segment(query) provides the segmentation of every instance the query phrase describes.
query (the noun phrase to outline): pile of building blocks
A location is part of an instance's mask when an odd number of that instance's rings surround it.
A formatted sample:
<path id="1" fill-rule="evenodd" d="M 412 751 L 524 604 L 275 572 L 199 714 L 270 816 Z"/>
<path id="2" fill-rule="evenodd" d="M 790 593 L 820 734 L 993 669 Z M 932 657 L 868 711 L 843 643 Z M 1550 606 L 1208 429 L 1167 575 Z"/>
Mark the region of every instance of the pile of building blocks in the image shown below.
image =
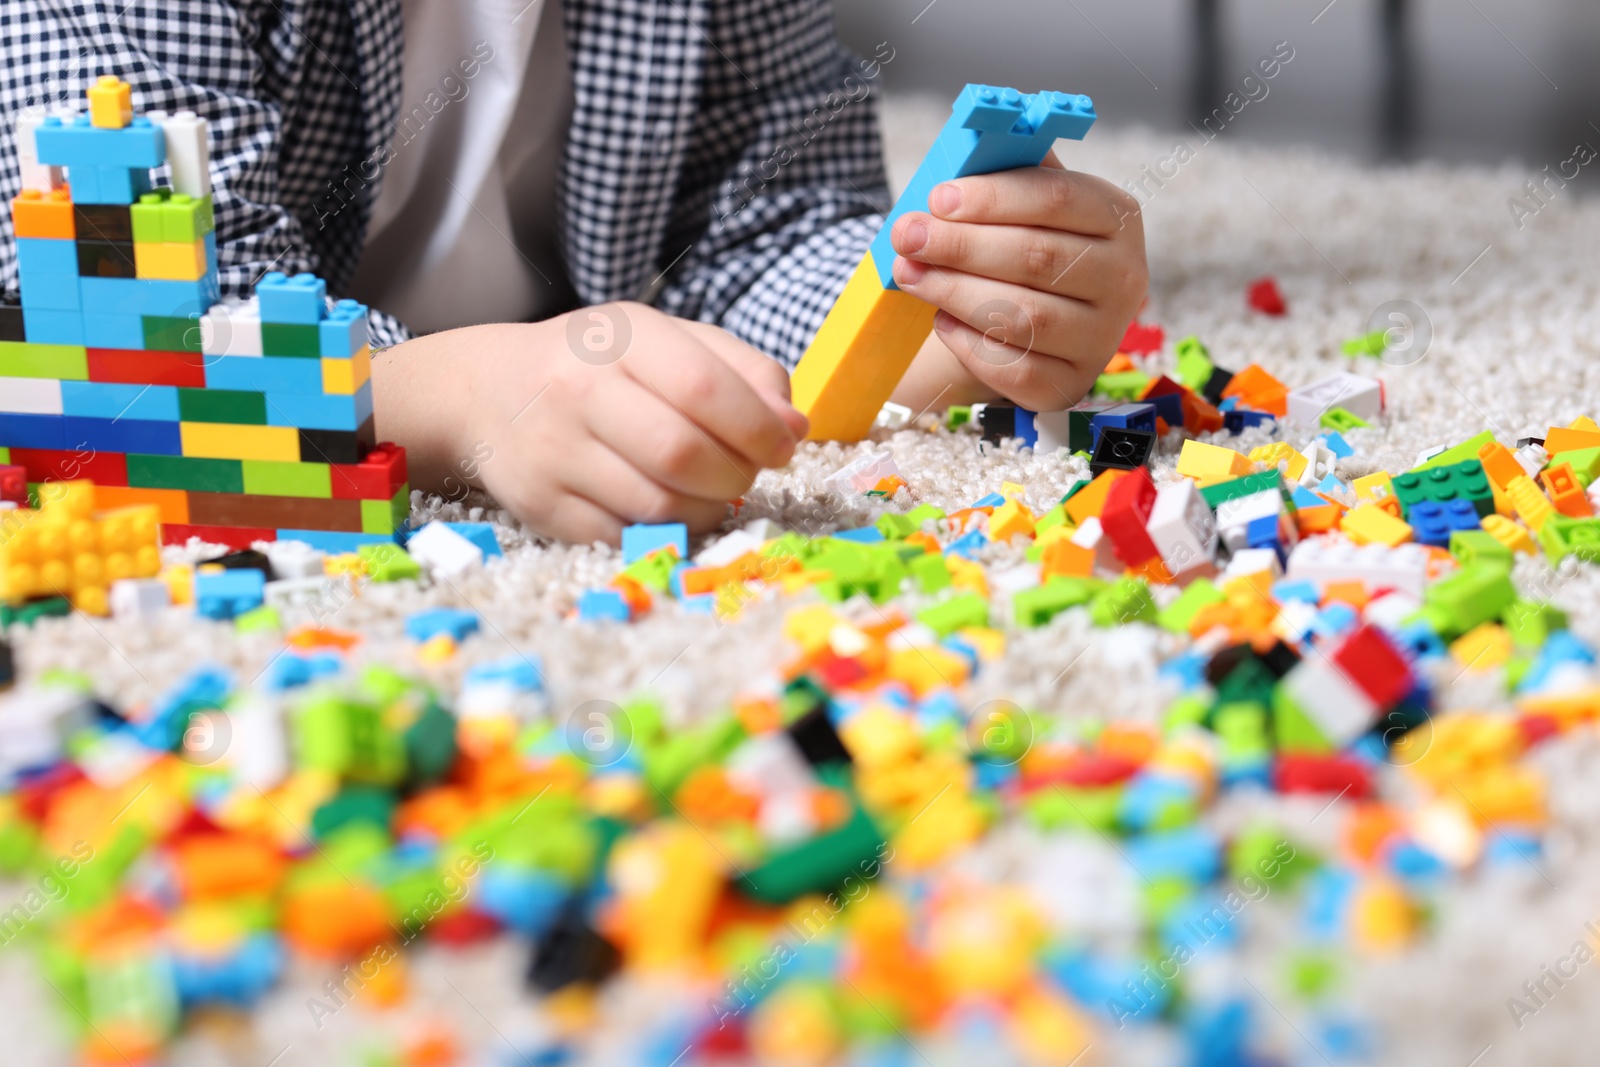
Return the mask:
<path id="1" fill-rule="evenodd" d="M 159 511 L 164 542 L 182 543 L 193 537 L 237 548 L 258 540 L 297 539 L 339 552 L 395 537 L 410 510 L 404 450 L 375 442 L 366 307 L 346 299 L 329 308 L 324 283 L 311 275 L 266 274 L 248 301 L 220 300 L 206 122 L 189 112 L 133 116 L 129 86 L 108 75 L 90 89 L 88 115 L 24 113 L 16 129 L 25 187 L 12 204 L 21 279 L 21 307 L 0 307 L 0 463 L 23 467 L 29 483 L 88 478 L 96 484 L 100 508 L 153 504 Z M 151 171 L 167 166 L 171 185 L 155 188 Z"/>
<path id="2" fill-rule="evenodd" d="M 795 406 L 809 418 L 811 440 L 858 440 L 865 437 L 931 330 L 936 308 L 899 290 L 891 274 L 895 255 L 890 238 L 894 224 L 908 212 L 928 210 L 928 197 L 936 185 L 948 180 L 1041 164 L 1059 138 L 1082 139 L 1097 118 L 1089 97 L 1056 92 L 1024 94 L 1014 89 L 968 84 L 955 102 L 951 117 L 887 218 L 794 372 L 791 382 Z"/>
<path id="3" fill-rule="evenodd" d="M 111 590 L 118 581 L 153 578 L 161 569 L 158 510 L 152 505 L 128 505 L 106 509 L 98 507 L 96 489 L 90 482 L 52 482 L 40 488 L 41 507 L 37 510 L 15 509 L 0 511 L 0 604 L 20 605 L 43 598 L 66 598 L 74 608 L 93 615 L 109 615 Z"/>

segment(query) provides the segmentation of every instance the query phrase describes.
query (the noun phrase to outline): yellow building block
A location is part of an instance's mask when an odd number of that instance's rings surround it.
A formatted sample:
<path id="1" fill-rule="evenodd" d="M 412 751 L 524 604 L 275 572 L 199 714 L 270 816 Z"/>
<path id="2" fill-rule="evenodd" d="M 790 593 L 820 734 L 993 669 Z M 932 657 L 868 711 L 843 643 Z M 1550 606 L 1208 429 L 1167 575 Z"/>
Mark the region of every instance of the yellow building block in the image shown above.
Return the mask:
<path id="1" fill-rule="evenodd" d="M 1030 537 L 1034 535 L 1034 517 L 1028 508 L 1017 499 L 1009 499 L 995 510 L 989 519 L 988 534 L 991 540 L 1001 542 L 1010 540 L 1014 536 L 1021 535 Z"/>
<path id="2" fill-rule="evenodd" d="M 224 459 L 299 462 L 301 458 L 298 431 L 292 427 L 283 427 L 181 422 L 180 427 L 182 454 L 186 457 Z"/>
<path id="3" fill-rule="evenodd" d="M 323 393 L 331 395 L 354 395 L 371 378 L 371 346 L 364 346 L 349 359 L 331 358 L 322 358 Z"/>
<path id="4" fill-rule="evenodd" d="M 1530 555 L 1537 555 L 1537 550 L 1527 530 L 1511 518 L 1497 514 L 1483 517 L 1481 523 L 1482 529 L 1515 553 Z"/>
<path id="5" fill-rule="evenodd" d="M 1201 481 L 1212 481 L 1244 476 L 1252 472 L 1251 462 L 1244 454 L 1225 447 L 1207 444 L 1194 440 L 1185 441 L 1179 457 L 1177 468 L 1179 474 Z"/>
<path id="6" fill-rule="evenodd" d="M 1308 462 L 1306 457 L 1287 442 L 1277 442 L 1251 450 L 1247 457 L 1250 461 L 1276 467 L 1286 462 L 1288 466 L 1281 468 L 1283 472 L 1291 481 L 1297 481 L 1304 472 Z"/>
<path id="7" fill-rule="evenodd" d="M 0 601 L 17 604 L 34 597 L 65 596 L 85 614 L 108 615 L 110 585 L 119 579 L 154 577 L 160 570 L 159 513 L 155 506 L 136 506 L 100 512 L 84 511 L 85 500 L 92 509 L 94 494 L 92 483 L 82 482 L 52 483 L 39 511 L 14 511 L 8 518 L 0 548 Z"/>
<path id="8" fill-rule="evenodd" d="M 1394 496 L 1391 476 L 1385 471 L 1379 471 L 1352 481 L 1352 488 L 1358 502 L 1381 501 Z"/>
<path id="9" fill-rule="evenodd" d="M 87 91 L 90 113 L 90 123 L 94 128 L 121 129 L 130 125 L 133 119 L 131 96 L 131 86 L 114 75 L 103 75 Z"/>
<path id="10" fill-rule="evenodd" d="M 207 267 L 205 245 L 203 241 L 191 242 L 135 242 L 134 249 L 136 276 L 140 279 L 194 281 L 204 277 Z"/>
<path id="11" fill-rule="evenodd" d="M 1538 532 L 1555 509 L 1554 505 L 1531 478 L 1524 476 L 1512 480 L 1506 487 L 1505 491 L 1510 498 L 1518 517 L 1533 531 Z"/>
<path id="12" fill-rule="evenodd" d="M 1378 543 L 1393 547 L 1412 539 L 1413 531 L 1410 525 L 1392 515 L 1377 503 L 1367 503 L 1347 512 L 1341 521 L 1340 527 L 1349 538 L 1359 544 Z"/>
<path id="13" fill-rule="evenodd" d="M 1505 627 L 1495 623 L 1483 623 L 1450 644 L 1450 653 L 1462 667 L 1463 672 L 1478 673 L 1487 671 L 1506 662 L 1511 656 L 1513 649 L 1512 639 Z"/>
<path id="14" fill-rule="evenodd" d="M 791 376 L 793 405 L 810 419 L 810 440 L 858 440 L 864 437 L 930 333 L 936 308 L 899 290 L 885 290 L 870 250 L 861 262 Z"/>

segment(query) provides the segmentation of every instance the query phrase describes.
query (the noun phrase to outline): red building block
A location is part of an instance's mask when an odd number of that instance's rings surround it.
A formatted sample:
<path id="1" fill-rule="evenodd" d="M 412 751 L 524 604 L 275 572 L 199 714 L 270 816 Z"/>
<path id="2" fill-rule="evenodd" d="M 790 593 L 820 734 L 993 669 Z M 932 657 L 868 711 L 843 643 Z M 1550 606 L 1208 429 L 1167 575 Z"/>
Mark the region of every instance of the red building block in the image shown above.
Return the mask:
<path id="1" fill-rule="evenodd" d="M 0 465 L 0 501 L 15 503 L 20 507 L 27 507 L 27 488 L 28 476 L 26 470 L 22 465 Z"/>
<path id="2" fill-rule="evenodd" d="M 221 545 L 238 550 L 249 549 L 254 541 L 273 541 L 277 538 L 276 529 L 207 526 L 190 524 L 164 524 L 161 528 L 162 544 L 184 546 L 191 537 L 196 537 L 207 543 Z"/>
<path id="3" fill-rule="evenodd" d="M 1140 467 L 1113 483 L 1108 492 L 1100 518 L 1103 531 L 1110 540 L 1116 557 L 1129 567 L 1137 567 L 1159 556 L 1159 550 L 1147 532 L 1146 527 L 1156 499 L 1156 490 L 1147 468 Z"/>
<path id="4" fill-rule="evenodd" d="M 1119 349 L 1121 352 L 1133 355 L 1147 355 L 1161 352 L 1164 342 L 1164 330 L 1158 326 L 1146 326 L 1136 322 L 1129 325 Z"/>
<path id="5" fill-rule="evenodd" d="M 1392 707 L 1410 692 L 1414 684 L 1409 663 L 1393 646 L 1381 630 L 1371 625 L 1363 625 L 1351 634 L 1332 652 L 1330 659 L 1350 681 L 1358 686 L 1382 708 Z"/>
<path id="6" fill-rule="evenodd" d="M 176 386 L 194 388 L 206 388 L 204 356 L 194 353 L 153 351 L 96 349 L 91 347 L 87 352 L 89 381 L 106 383 Z"/>
<path id="7" fill-rule="evenodd" d="M 1263 277 L 1250 284 L 1247 299 L 1250 306 L 1261 313 L 1273 316 L 1284 316 L 1287 311 L 1287 305 L 1274 279 L 1270 277 Z"/>
<path id="8" fill-rule="evenodd" d="M 28 481 L 35 482 L 89 479 L 97 485 L 125 487 L 128 481 L 126 457 L 119 453 L 99 453 L 88 449 L 68 450 L 15 449 L 10 450 L 12 461 L 26 469 Z"/>
<path id="9" fill-rule="evenodd" d="M 1274 786 L 1281 793 L 1317 793 L 1342 794 L 1350 799 L 1361 799 L 1371 795 L 1373 788 L 1370 772 L 1362 762 L 1348 755 L 1282 754 L 1277 758 L 1274 770 Z"/>
<path id="10" fill-rule="evenodd" d="M 350 500 L 364 500 L 389 499 L 409 480 L 405 450 L 391 443 L 379 443 L 360 464 L 335 464 L 331 466 L 333 499 Z"/>

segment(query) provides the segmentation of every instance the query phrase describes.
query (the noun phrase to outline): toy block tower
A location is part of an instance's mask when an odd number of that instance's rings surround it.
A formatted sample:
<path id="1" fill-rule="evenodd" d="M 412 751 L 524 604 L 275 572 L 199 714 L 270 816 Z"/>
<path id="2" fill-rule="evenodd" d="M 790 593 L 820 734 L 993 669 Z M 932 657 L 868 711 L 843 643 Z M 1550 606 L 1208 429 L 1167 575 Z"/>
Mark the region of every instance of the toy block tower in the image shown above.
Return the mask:
<path id="1" fill-rule="evenodd" d="M 88 113 L 68 116 L 25 113 L 16 128 L 25 189 L 12 203 L 21 277 L 21 307 L 0 308 L 0 463 L 23 467 L 30 483 L 87 478 L 95 483 L 98 506 L 150 505 L 159 509 L 163 540 L 178 544 L 193 536 L 239 548 L 258 540 L 297 539 L 335 552 L 394 538 L 409 511 L 404 450 L 375 443 L 366 307 L 350 300 L 328 307 L 324 282 L 312 275 L 267 274 L 249 301 L 220 301 L 206 122 L 192 113 L 133 115 L 129 85 L 105 76 L 88 92 Z M 169 168 L 170 185 L 156 188 L 151 171 Z"/>
<path id="2" fill-rule="evenodd" d="M 938 183 L 957 178 L 1041 164 L 1058 138 L 1082 139 L 1097 118 L 1089 97 L 1052 92 L 1028 95 L 1013 89 L 968 84 L 955 103 L 951 117 L 886 220 L 793 374 L 792 385 L 795 406 L 809 417 L 811 439 L 857 440 L 865 436 L 930 332 L 936 308 L 899 290 L 893 279 L 892 227 L 903 214 L 927 210 L 930 192 Z"/>

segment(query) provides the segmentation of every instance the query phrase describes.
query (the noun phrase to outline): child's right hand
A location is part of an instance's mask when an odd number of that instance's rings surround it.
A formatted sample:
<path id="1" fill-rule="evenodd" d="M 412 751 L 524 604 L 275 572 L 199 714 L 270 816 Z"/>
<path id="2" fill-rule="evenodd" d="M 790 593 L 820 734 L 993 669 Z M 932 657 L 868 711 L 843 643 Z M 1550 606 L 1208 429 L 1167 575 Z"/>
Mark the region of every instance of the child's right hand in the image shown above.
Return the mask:
<path id="1" fill-rule="evenodd" d="M 587 308 L 536 324 L 489 325 L 449 331 L 406 342 L 378 356 L 373 365 L 379 437 L 407 446 L 414 486 L 438 492 L 450 482 L 480 485 L 529 527 L 548 536 L 574 542 L 619 542 L 623 525 L 684 521 L 696 533 L 714 529 L 727 516 L 728 502 L 747 491 L 761 468 L 785 466 L 808 428 L 806 419 L 789 402 L 788 375 L 778 363 L 716 326 L 673 318 L 645 305 L 628 303 Z"/>

